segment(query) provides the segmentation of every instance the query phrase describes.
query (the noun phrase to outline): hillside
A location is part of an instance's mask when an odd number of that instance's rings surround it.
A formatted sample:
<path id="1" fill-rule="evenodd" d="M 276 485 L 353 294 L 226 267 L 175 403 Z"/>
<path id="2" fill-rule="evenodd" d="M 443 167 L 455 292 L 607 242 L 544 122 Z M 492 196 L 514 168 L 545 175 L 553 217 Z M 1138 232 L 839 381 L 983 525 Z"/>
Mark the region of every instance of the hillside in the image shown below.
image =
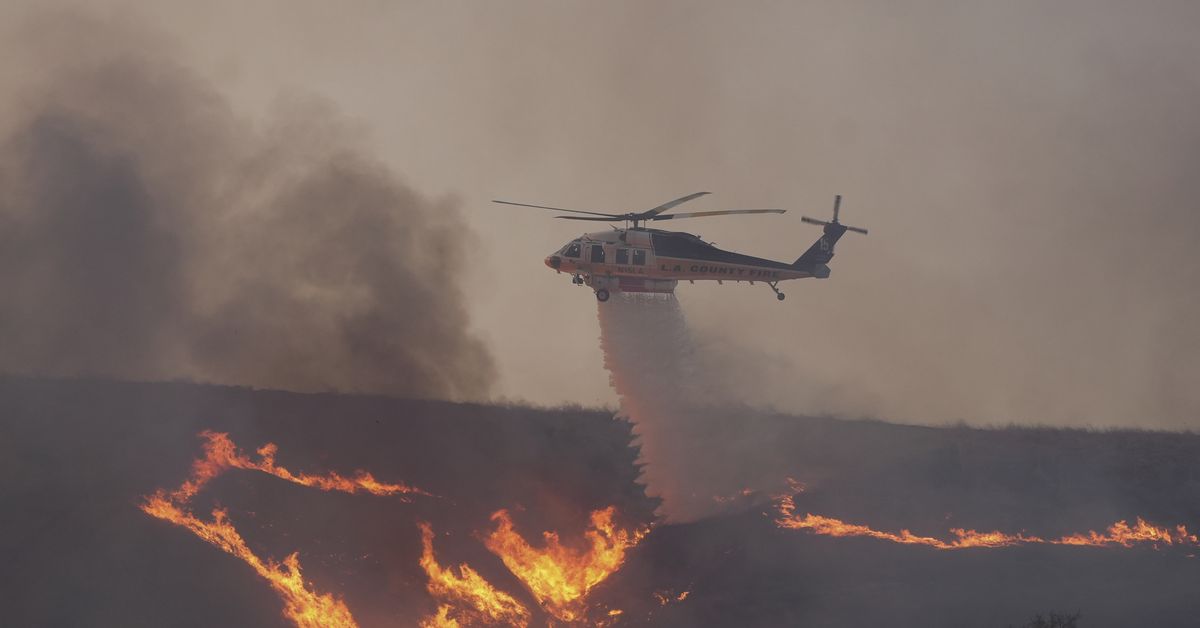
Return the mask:
<path id="1" fill-rule="evenodd" d="M 630 425 L 596 410 L 507 407 L 331 394 L 300 394 L 178 383 L 0 378 L 0 497 L 5 515 L 0 595 L 12 625 L 286 625 L 279 599 L 247 566 L 138 508 L 144 496 L 180 485 L 201 452 L 203 429 L 225 433 L 246 452 L 273 441 L 280 466 L 309 472 L 369 470 L 379 480 L 408 482 L 429 494 L 406 500 L 314 490 L 259 473 L 229 473 L 214 479 L 195 504 L 197 515 L 222 506 L 256 554 L 280 560 L 297 550 L 306 582 L 341 598 L 362 626 L 413 625 L 437 611 L 421 566 L 420 521 L 431 524 L 438 561 L 469 566 L 531 610 L 533 626 L 550 618 L 518 578 L 481 541 L 496 510 L 509 509 L 517 530 L 536 547 L 544 530 L 558 530 L 564 544 L 578 547 L 589 512 L 614 505 L 619 528 L 650 526 L 657 503 L 638 482 L 637 451 Z M 775 527 L 772 495 L 728 496 L 726 514 L 682 524 L 656 525 L 589 597 L 597 608 L 623 610 L 609 619 L 620 625 L 1018 626 L 1040 611 L 1081 611 L 1083 626 L 1191 625 L 1200 610 L 1200 568 L 1190 548 L 1032 546 L 946 551 L 861 538 L 839 539 Z M 740 463 L 743 474 L 795 478 L 808 488 L 794 498 L 799 509 L 887 530 L 942 536 L 953 526 L 1057 536 L 1139 516 L 1161 524 L 1200 525 L 1200 438 L 1194 434 L 1017 429 L 930 428 L 726 410 L 730 415 L 727 453 L 713 468 Z M 742 430 L 774 430 L 777 445 L 767 450 L 741 451 L 735 434 Z"/>

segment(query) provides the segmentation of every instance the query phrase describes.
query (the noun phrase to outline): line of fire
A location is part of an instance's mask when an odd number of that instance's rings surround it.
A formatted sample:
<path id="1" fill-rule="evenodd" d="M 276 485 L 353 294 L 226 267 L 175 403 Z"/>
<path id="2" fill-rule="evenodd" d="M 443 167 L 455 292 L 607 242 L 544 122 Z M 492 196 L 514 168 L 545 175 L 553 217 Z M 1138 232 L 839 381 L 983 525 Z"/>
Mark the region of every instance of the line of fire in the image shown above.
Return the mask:
<path id="1" fill-rule="evenodd" d="M 627 557 L 655 528 L 654 524 L 626 529 L 615 524 L 615 507 L 591 511 L 582 538 L 563 541 L 555 531 L 543 531 L 541 540 L 532 542 L 517 529 L 508 510 L 497 510 L 469 542 L 479 543 L 501 561 L 521 590 L 505 590 L 468 564 L 447 565 L 438 560 L 436 544 L 441 542 L 430 522 L 421 522 L 409 533 L 419 536 L 422 549 L 419 564 L 427 578 L 426 590 L 436 609 L 420 621 L 421 628 L 447 628 L 457 626 L 531 626 L 535 608 L 548 626 L 612 626 L 621 623 L 625 610 L 591 602 L 590 593 L 621 569 Z M 361 625 L 343 597 L 336 591 L 319 591 L 303 575 L 300 550 L 279 559 L 254 551 L 233 523 L 238 516 L 219 506 L 204 516 L 193 512 L 192 501 L 214 480 L 232 470 L 251 471 L 315 490 L 405 501 L 445 499 L 406 483 L 381 481 L 368 471 L 311 473 L 292 471 L 276 462 L 278 448 L 270 442 L 256 449 L 257 456 L 246 455 L 224 432 L 200 432 L 204 455 L 193 462 L 191 475 L 173 490 L 161 489 L 143 498 L 139 508 L 146 514 L 184 528 L 203 541 L 236 558 L 269 584 L 281 600 L 283 617 L 299 628 L 349 628 Z M 779 530 L 794 530 L 836 538 L 858 537 L 937 550 L 991 550 L 1035 544 L 1106 548 L 1194 549 L 1200 542 L 1185 526 L 1161 527 L 1138 518 L 1133 525 L 1121 520 L 1100 531 L 1093 530 L 1050 538 L 1024 533 L 951 529 L 949 537 L 924 536 L 907 531 L 889 532 L 820 515 L 798 513 L 796 498 L 804 493 L 804 485 L 789 478 L 790 493 L 770 496 L 771 511 L 763 513 Z M 646 591 L 661 606 L 686 602 L 692 591 Z M 734 496 L 712 496 L 716 502 L 756 496 L 747 488 Z"/>

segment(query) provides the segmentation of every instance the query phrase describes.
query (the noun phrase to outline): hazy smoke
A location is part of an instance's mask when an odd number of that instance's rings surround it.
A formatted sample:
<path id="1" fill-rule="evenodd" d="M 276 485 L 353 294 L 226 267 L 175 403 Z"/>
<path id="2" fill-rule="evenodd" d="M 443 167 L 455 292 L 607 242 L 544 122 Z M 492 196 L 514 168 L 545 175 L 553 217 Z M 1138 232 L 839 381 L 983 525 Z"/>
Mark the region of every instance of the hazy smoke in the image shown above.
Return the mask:
<path id="1" fill-rule="evenodd" d="M 0 347 L 0 371 L 45 374 L 98 374 L 129 378 L 185 377 L 220 382 L 305 390 L 334 389 L 459 398 L 484 396 L 494 379 L 492 361 L 484 345 L 466 332 L 468 320 L 458 282 L 470 239 L 453 202 L 425 199 L 362 149 L 333 112 L 316 102 L 282 102 L 264 122 L 239 116 L 223 96 L 177 59 L 173 47 L 140 30 L 87 18 L 56 15 L 30 21 L 4 49 L 7 100 L 0 110 Z"/>

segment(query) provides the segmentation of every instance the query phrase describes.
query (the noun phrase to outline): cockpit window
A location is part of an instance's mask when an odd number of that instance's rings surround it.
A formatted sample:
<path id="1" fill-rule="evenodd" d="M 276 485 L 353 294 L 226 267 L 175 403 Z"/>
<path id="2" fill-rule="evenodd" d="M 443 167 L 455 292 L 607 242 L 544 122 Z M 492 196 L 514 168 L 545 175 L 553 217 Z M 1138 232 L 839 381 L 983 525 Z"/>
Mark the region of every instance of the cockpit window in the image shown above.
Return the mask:
<path id="1" fill-rule="evenodd" d="M 579 258 L 581 253 L 581 246 L 578 241 L 574 241 L 569 244 L 566 248 L 564 255 L 565 257 L 574 258 Z"/>

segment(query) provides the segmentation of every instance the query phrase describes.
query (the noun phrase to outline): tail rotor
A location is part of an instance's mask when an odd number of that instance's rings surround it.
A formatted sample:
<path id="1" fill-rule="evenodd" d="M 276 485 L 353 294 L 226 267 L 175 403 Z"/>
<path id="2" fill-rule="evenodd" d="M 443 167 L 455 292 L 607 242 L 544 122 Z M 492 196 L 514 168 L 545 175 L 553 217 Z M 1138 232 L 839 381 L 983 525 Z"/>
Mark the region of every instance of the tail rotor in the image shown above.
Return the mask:
<path id="1" fill-rule="evenodd" d="M 804 216 L 801 217 L 802 222 L 810 224 L 825 226 L 834 226 L 846 231 L 851 231 L 865 235 L 869 232 L 867 229 L 850 226 L 841 224 L 839 220 L 840 205 L 842 199 L 841 195 L 836 194 L 832 221 L 824 221 Z"/>
<path id="2" fill-rule="evenodd" d="M 868 233 L 867 229 L 840 224 L 839 217 L 842 195 L 836 195 L 832 221 L 823 221 L 805 216 L 800 219 L 805 223 L 823 226 L 823 234 L 804 254 L 793 263 L 793 267 L 807 269 L 816 277 L 823 278 L 828 277 L 829 270 L 826 265 L 832 259 L 834 252 L 834 246 L 844 233 L 848 231 L 864 234 Z"/>

